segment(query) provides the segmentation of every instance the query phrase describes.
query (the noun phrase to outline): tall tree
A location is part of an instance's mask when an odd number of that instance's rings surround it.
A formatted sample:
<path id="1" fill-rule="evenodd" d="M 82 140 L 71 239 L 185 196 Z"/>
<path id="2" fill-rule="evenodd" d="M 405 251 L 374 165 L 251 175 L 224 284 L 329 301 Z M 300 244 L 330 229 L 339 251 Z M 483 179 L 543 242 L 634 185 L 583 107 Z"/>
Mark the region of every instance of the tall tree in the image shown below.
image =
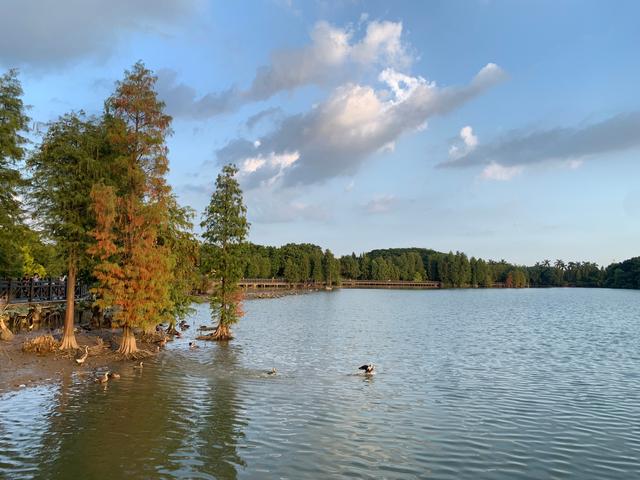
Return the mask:
<path id="1" fill-rule="evenodd" d="M 175 260 L 172 256 L 168 245 L 160 240 L 162 231 L 167 229 L 169 218 L 170 189 L 165 179 L 168 168 L 166 137 L 171 134 L 171 117 L 164 113 L 164 103 L 159 100 L 155 91 L 156 77 L 139 61 L 116 86 L 116 92 L 106 101 L 105 116 L 111 146 L 119 153 L 112 166 L 119 174 L 120 181 L 110 185 L 99 185 L 93 188 L 92 197 L 96 214 L 95 245 L 92 251 L 99 261 L 94 272 L 99 282 L 96 292 L 99 297 L 98 304 L 103 308 L 114 307 L 114 321 L 124 329 L 119 352 L 125 355 L 135 355 L 137 348 L 133 328 L 139 327 L 148 332 L 153 330 L 155 325 L 167 319 L 172 311 L 170 287 Z"/>
<path id="2" fill-rule="evenodd" d="M 100 163 L 102 156 L 105 137 L 101 125 L 93 119 L 87 119 L 82 112 L 68 114 L 51 124 L 40 146 L 28 160 L 27 164 L 32 171 L 32 183 L 31 200 L 36 218 L 43 228 L 44 234 L 54 241 L 59 254 L 66 259 L 67 269 L 67 284 L 65 321 L 61 349 L 74 349 L 78 348 L 74 333 L 74 311 L 75 297 L 74 293 L 78 268 L 87 265 L 87 249 L 92 239 L 89 233 L 95 226 L 90 197 L 93 185 L 98 182 L 104 170 Z"/>
<path id="3" fill-rule="evenodd" d="M 246 208 L 243 202 L 242 192 L 236 177 L 238 170 L 234 165 L 225 165 L 216 180 L 216 187 L 201 224 L 204 230 L 203 236 L 205 243 L 211 247 L 214 253 L 211 258 L 208 267 L 210 275 L 219 281 L 211 298 L 212 317 L 218 320 L 217 328 L 212 334 L 204 338 L 212 340 L 230 340 L 232 336 L 230 326 L 238 321 L 243 314 L 241 306 L 242 293 L 237 284 L 242 277 L 243 263 L 243 251 L 250 226 L 246 219 Z"/>
<path id="4" fill-rule="evenodd" d="M 0 77 L 0 276 L 16 275 L 20 273 L 21 265 L 20 244 L 19 239 L 24 228 L 21 216 L 22 211 L 18 198 L 19 188 L 24 184 L 16 164 L 24 157 L 27 140 L 23 135 L 27 130 L 29 119 L 25 112 L 26 108 L 22 100 L 23 91 L 16 70 L 10 70 Z"/>

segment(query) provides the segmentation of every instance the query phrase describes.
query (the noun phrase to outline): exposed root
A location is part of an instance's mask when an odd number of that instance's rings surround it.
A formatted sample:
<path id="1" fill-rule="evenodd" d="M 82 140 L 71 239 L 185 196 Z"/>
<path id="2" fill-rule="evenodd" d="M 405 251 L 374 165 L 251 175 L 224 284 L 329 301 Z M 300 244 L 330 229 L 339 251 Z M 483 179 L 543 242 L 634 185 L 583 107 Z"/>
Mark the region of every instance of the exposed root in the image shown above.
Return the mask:
<path id="1" fill-rule="evenodd" d="M 22 346 L 22 351 L 29 353 L 44 354 L 54 353 L 58 349 L 60 344 L 50 335 L 42 335 L 30 340 L 25 341 Z"/>
<path id="2" fill-rule="evenodd" d="M 128 358 L 132 357 L 138 350 L 135 337 L 131 328 L 126 325 L 123 329 L 123 334 L 118 352 L 121 355 Z"/>
<path id="3" fill-rule="evenodd" d="M 0 312 L 0 340 L 5 341 L 10 341 L 13 339 L 14 335 L 8 327 L 6 326 L 3 312 Z"/>
<path id="4" fill-rule="evenodd" d="M 211 334 L 198 336 L 197 339 L 207 341 L 228 341 L 234 339 L 230 329 L 228 325 L 218 325 L 214 331 Z"/>
<path id="5" fill-rule="evenodd" d="M 69 333 L 65 332 L 62 339 L 59 349 L 62 350 L 75 350 L 79 348 L 74 333 L 73 328 Z"/>
<path id="6" fill-rule="evenodd" d="M 147 350 L 143 349 L 139 349 L 134 352 L 127 354 L 119 354 L 120 359 L 125 360 L 143 360 L 150 357 L 154 356 L 158 352 L 154 352 Z"/>

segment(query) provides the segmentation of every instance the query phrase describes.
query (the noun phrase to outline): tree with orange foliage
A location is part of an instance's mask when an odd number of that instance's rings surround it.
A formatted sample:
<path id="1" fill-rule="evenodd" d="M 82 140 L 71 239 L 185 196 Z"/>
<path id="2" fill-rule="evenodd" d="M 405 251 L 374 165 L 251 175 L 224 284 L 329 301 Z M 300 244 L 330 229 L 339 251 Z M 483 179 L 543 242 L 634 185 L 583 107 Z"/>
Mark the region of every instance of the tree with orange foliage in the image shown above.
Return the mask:
<path id="1" fill-rule="evenodd" d="M 119 353 L 129 356 L 136 354 L 137 348 L 133 328 L 141 328 L 146 332 L 152 332 L 157 324 L 165 321 L 172 310 L 170 291 L 173 265 L 173 257 L 168 246 L 163 242 L 160 233 L 168 224 L 171 191 L 165 179 L 168 168 L 166 137 L 170 134 L 171 117 L 163 113 L 164 105 L 157 97 L 155 86 L 157 78 L 139 61 L 117 85 L 115 93 L 106 102 L 105 121 L 107 125 L 109 142 L 118 154 L 112 166 L 119 180 L 112 185 L 95 185 L 91 195 L 96 216 L 96 227 L 93 233 L 96 242 L 91 251 L 99 259 L 94 272 L 98 282 L 95 292 L 98 297 L 97 304 L 102 308 L 112 308 L 114 322 L 124 328 Z"/>

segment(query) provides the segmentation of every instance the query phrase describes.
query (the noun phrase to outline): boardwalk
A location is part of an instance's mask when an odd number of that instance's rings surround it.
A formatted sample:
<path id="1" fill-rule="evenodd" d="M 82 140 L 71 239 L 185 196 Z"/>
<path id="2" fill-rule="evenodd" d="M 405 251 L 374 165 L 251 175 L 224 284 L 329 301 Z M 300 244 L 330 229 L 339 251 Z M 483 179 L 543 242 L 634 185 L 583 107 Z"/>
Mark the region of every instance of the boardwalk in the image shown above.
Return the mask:
<path id="1" fill-rule="evenodd" d="M 28 279 L 0 279 L 0 302 L 8 304 L 52 303 L 66 301 L 67 280 L 47 279 L 40 280 Z M 76 300 L 87 298 L 89 293 L 86 285 L 76 285 L 75 290 L 75 296 Z"/>
<path id="2" fill-rule="evenodd" d="M 432 281 L 384 281 L 362 280 L 354 280 L 344 279 L 340 286 L 344 288 L 375 288 L 398 289 L 435 289 L 440 288 L 440 282 Z M 311 281 L 305 282 L 289 282 L 283 278 L 261 279 L 252 278 L 241 280 L 239 284 L 243 289 L 293 289 L 316 288 L 325 288 L 325 282 L 315 282 Z"/>

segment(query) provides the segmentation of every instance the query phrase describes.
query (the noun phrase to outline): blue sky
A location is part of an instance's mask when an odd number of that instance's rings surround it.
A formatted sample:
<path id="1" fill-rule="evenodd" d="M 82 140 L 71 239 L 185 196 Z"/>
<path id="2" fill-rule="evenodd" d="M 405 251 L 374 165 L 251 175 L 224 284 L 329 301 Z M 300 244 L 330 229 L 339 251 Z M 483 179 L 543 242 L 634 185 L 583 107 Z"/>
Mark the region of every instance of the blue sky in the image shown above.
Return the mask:
<path id="1" fill-rule="evenodd" d="M 313 242 L 340 254 L 389 247 L 416 246 L 529 264 L 541 259 L 592 260 L 602 264 L 639 255 L 640 223 L 640 31 L 637 27 L 640 6 L 637 2 L 573 1 L 325 1 L 267 0 L 248 2 L 85 0 L 61 1 L 5 0 L 0 18 L 0 68 L 18 67 L 33 121 L 45 123 L 74 108 L 97 114 L 124 70 L 140 59 L 159 75 L 158 90 L 174 119 L 170 150 L 170 181 L 182 202 L 202 212 L 222 163 L 232 161 L 239 166 L 255 243 L 279 245 L 290 242 Z"/>

